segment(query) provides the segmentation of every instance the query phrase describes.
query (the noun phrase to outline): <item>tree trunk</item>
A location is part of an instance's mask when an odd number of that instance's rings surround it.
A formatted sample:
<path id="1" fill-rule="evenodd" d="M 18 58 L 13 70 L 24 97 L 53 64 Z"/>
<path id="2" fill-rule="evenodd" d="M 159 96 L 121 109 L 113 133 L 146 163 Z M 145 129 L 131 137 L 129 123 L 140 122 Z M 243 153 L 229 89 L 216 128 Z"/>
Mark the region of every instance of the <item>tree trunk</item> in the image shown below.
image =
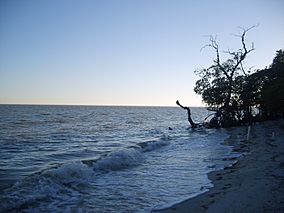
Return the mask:
<path id="1" fill-rule="evenodd" d="M 229 89 L 227 97 L 224 104 L 224 108 L 227 109 L 229 108 L 230 100 L 231 102 L 232 88 L 232 79 L 229 79 Z"/>

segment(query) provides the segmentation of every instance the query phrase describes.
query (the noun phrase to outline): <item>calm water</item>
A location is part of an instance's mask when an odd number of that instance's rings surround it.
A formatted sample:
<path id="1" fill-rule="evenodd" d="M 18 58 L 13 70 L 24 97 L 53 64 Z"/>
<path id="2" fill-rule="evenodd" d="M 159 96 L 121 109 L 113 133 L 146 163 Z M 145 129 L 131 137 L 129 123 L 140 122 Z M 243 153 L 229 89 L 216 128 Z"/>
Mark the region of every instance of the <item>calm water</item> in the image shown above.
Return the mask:
<path id="1" fill-rule="evenodd" d="M 201 193 L 205 189 L 212 185 L 205 175 L 214 169 L 218 169 L 229 163 L 221 160 L 231 154 L 230 148 L 221 144 L 228 135 L 224 130 L 205 129 L 187 130 L 188 125 L 186 111 L 176 107 L 119 107 L 79 106 L 22 106 L 0 105 L 0 195 L 0 211 L 15 212 L 72 212 L 149 212 L 153 209 L 164 207 Z M 209 114 L 204 108 L 192 108 L 193 121 L 200 122 Z"/>

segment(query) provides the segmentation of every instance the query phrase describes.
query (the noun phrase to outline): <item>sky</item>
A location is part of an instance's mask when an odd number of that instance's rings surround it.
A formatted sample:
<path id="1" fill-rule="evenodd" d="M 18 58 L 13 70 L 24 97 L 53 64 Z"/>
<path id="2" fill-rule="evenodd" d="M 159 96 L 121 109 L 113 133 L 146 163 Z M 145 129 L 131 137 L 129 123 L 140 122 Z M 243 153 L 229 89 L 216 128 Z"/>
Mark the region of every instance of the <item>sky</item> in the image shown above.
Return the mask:
<path id="1" fill-rule="evenodd" d="M 235 35 L 241 32 L 238 27 L 247 28 L 257 24 L 257 27 L 248 32 L 246 39 L 248 46 L 253 42 L 256 49 L 247 58 L 245 64 L 246 68 L 261 69 L 270 65 L 277 50 L 284 48 L 284 0 L 198 0 L 75 0 L 0 0 L 0 104 L 57 104 L 88 105 L 128 105 L 151 106 L 173 106 L 178 98 L 183 105 L 194 106 L 203 106 L 201 97 L 195 94 L 193 90 L 195 83 L 198 79 L 194 70 L 210 66 L 215 55 L 211 48 L 201 49 L 204 45 L 208 44 L 208 35 L 216 36 L 221 50 L 235 50 L 241 47 L 240 39 Z M 221 54 L 221 60 L 225 60 L 227 55 Z"/>

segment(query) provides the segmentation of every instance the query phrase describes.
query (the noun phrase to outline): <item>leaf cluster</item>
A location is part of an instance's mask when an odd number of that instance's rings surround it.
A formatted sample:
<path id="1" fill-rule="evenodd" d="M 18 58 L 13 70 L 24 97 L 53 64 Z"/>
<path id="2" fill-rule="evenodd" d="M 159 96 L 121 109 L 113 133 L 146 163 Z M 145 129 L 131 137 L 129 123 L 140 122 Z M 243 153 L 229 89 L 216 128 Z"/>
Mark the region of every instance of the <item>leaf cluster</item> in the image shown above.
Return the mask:
<path id="1" fill-rule="evenodd" d="M 210 37 L 209 44 L 204 46 L 203 48 L 208 47 L 213 49 L 216 53 L 216 57 L 213 61 L 213 65 L 208 68 L 194 71 L 200 78 L 195 85 L 194 90 L 197 94 L 201 95 L 204 102 L 209 106 L 219 110 L 219 122 L 221 122 L 220 126 L 227 126 L 234 125 L 240 121 L 248 119 L 251 120 L 251 106 L 258 107 L 262 114 L 266 116 L 284 117 L 284 50 L 278 50 L 272 63 L 268 68 L 251 73 L 243 68 L 243 63 L 249 53 L 250 53 L 254 50 L 254 46 L 253 42 L 250 48 L 247 47 L 245 40 L 246 33 L 256 26 L 252 27 L 247 29 L 241 28 L 242 32 L 240 36 L 242 47 L 234 52 L 230 51 L 226 51 L 228 57 L 225 61 L 221 61 L 219 52 L 220 52 L 216 38 Z"/>

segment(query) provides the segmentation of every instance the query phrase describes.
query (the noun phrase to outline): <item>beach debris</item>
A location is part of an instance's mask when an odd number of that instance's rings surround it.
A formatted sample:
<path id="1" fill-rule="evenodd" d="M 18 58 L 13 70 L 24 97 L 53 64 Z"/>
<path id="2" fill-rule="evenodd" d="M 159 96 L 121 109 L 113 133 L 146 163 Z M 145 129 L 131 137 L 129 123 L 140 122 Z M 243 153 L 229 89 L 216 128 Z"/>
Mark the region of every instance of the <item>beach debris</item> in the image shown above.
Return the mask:
<path id="1" fill-rule="evenodd" d="M 248 126 L 247 135 L 247 141 L 251 140 L 250 139 L 251 126 Z"/>

